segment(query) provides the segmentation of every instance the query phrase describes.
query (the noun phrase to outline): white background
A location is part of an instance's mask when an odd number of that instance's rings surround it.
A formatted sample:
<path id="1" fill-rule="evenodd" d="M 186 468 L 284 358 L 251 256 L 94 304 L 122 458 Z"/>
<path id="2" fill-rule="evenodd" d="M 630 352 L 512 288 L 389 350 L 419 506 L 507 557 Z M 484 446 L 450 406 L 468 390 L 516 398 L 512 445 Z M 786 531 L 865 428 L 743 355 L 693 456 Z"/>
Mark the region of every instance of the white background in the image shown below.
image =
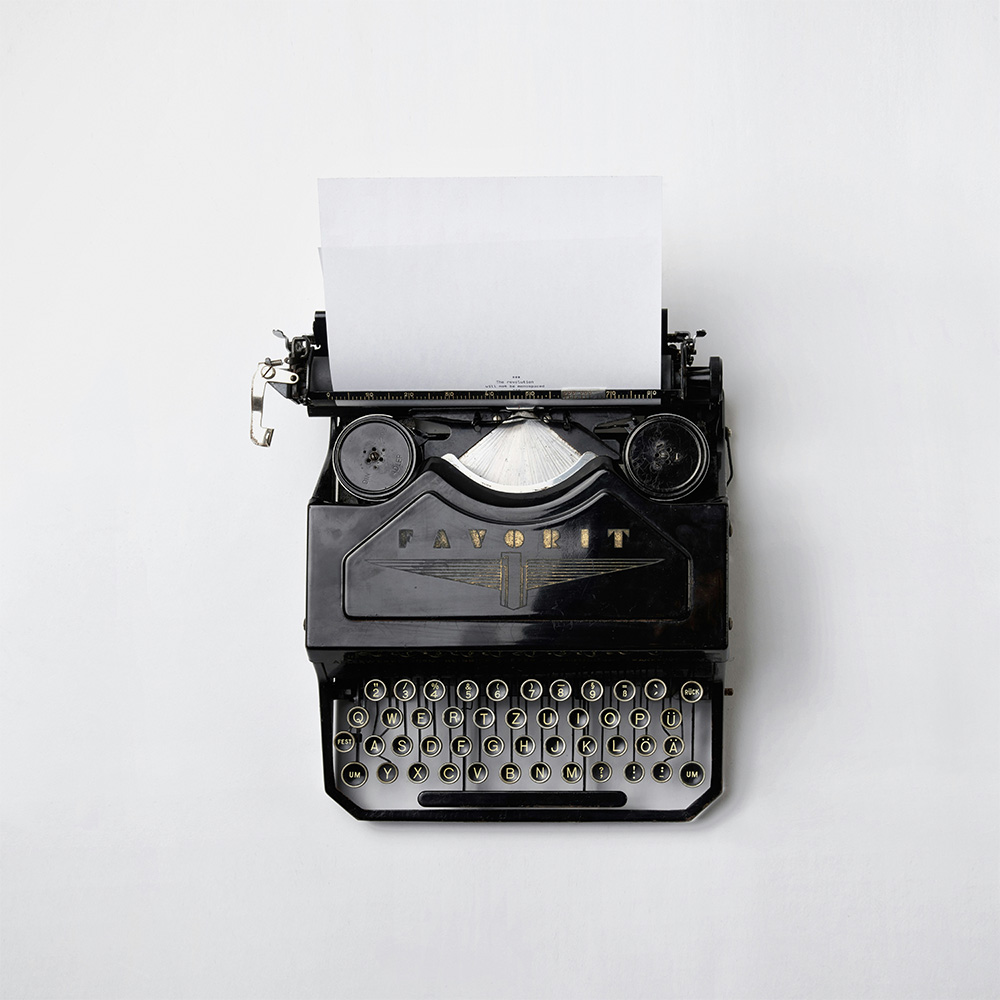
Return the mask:
<path id="1" fill-rule="evenodd" d="M 2 7 L 3 713 L 2 984 L 7 997 L 988 997 L 998 992 L 997 490 L 998 50 L 994 3 L 442 4 L 9 4 Z M 693 825 L 374 826 L 354 822 L 323 794 L 314 678 L 302 648 L 305 505 L 324 455 L 324 423 L 273 397 L 274 447 L 254 450 L 247 438 L 251 368 L 278 345 L 269 330 L 304 333 L 322 301 L 315 178 L 322 176 L 597 174 L 664 175 L 664 295 L 675 328 L 708 328 L 702 350 L 724 356 L 735 446 L 732 661 L 726 796 Z"/>

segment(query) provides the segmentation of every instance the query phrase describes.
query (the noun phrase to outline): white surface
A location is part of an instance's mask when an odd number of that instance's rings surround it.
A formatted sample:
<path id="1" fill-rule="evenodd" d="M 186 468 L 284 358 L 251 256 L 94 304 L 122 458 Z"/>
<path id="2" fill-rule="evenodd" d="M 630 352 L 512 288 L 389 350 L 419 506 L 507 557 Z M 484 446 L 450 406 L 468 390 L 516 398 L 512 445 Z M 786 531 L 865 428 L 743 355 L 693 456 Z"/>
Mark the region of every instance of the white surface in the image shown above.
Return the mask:
<path id="1" fill-rule="evenodd" d="M 448 178 L 328 179 L 319 181 L 321 252 L 333 387 L 339 391 L 471 390 L 595 388 L 646 389 L 658 387 L 660 377 L 662 184 L 658 177 Z"/>
<path id="2" fill-rule="evenodd" d="M 273 5 L 5 5 L 2 114 L 3 562 L 2 984 L 6 997 L 989 997 L 997 995 L 997 384 L 997 18 L 993 4 L 529 4 Z M 275 397 L 266 401 L 276 438 L 267 452 L 246 440 L 252 366 L 275 347 L 271 326 L 304 333 L 321 302 L 315 193 L 316 176 L 663 174 L 665 295 L 675 329 L 708 328 L 699 352 L 724 356 L 735 448 L 732 661 L 727 796 L 690 827 L 379 827 L 354 823 L 322 793 L 315 684 L 302 649 L 305 505 L 324 455 L 325 427 Z"/>

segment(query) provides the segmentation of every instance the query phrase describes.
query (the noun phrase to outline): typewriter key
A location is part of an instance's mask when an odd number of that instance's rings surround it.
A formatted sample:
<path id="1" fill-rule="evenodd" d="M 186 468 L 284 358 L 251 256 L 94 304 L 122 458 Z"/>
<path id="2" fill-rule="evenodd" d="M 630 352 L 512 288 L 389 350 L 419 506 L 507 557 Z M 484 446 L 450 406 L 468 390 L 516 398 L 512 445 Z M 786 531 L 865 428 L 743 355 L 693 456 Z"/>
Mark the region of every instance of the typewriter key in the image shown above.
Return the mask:
<path id="1" fill-rule="evenodd" d="M 616 682 L 613 689 L 615 698 L 621 701 L 631 701 L 635 697 L 636 689 L 632 681 L 623 679 Z"/>
<path id="2" fill-rule="evenodd" d="M 473 701 L 478 697 L 479 691 L 478 685 L 473 680 L 464 680 L 458 684 L 457 689 L 458 696 L 462 701 L 467 702 Z"/>
<path id="3" fill-rule="evenodd" d="M 437 679 L 431 679 L 426 682 L 423 689 L 424 695 L 429 701 L 438 701 L 442 699 L 446 693 L 446 689 L 443 683 Z"/>
<path id="4" fill-rule="evenodd" d="M 407 772 L 408 777 L 411 782 L 422 782 L 426 780 L 428 776 L 428 769 L 425 763 L 417 762 L 410 765 Z"/>
<path id="5" fill-rule="evenodd" d="M 682 753 L 684 748 L 684 740 L 678 736 L 669 736 L 664 741 L 664 752 L 667 757 L 675 757 Z"/>
<path id="6" fill-rule="evenodd" d="M 670 764 L 664 760 L 655 764 L 651 769 L 651 775 L 655 781 L 663 783 L 669 780 L 672 774 L 672 770 Z"/>
<path id="7" fill-rule="evenodd" d="M 544 745 L 546 753 L 552 756 L 559 756 L 564 753 L 566 746 L 565 740 L 559 736 L 552 736 L 547 738 Z"/>
<path id="8" fill-rule="evenodd" d="M 380 500 L 391 496 L 405 485 L 410 478 L 416 465 L 416 447 L 413 436 L 402 424 L 387 415 L 367 414 L 348 424 L 338 436 L 333 451 L 333 465 L 339 482 L 351 493 L 362 500 Z"/>
<path id="9" fill-rule="evenodd" d="M 606 746 L 609 753 L 614 756 L 621 756 L 628 750 L 628 743 L 626 739 L 619 735 L 611 736 L 607 741 Z"/>
<path id="10" fill-rule="evenodd" d="M 366 753 L 370 756 L 381 756 L 385 750 L 385 742 L 381 737 L 374 735 L 367 738 L 364 742 L 364 748 Z"/>
<path id="11" fill-rule="evenodd" d="M 364 785 L 368 777 L 367 767 L 359 762 L 352 762 L 347 764 L 342 768 L 341 777 L 344 784 L 350 787 L 358 787 Z"/>
<path id="12" fill-rule="evenodd" d="M 600 714 L 600 720 L 602 727 L 607 729 L 616 728 L 620 722 L 620 715 L 618 711 L 612 708 L 605 708 Z"/>
<path id="13" fill-rule="evenodd" d="M 440 753 L 442 746 L 441 740 L 435 736 L 428 736 L 423 738 L 420 745 L 422 753 L 428 756 L 435 756 Z"/>
<path id="14" fill-rule="evenodd" d="M 411 712 L 410 720 L 412 725 L 418 729 L 424 729 L 431 725 L 432 719 L 432 714 L 429 709 L 422 707 L 418 707 Z"/>
<path id="15" fill-rule="evenodd" d="M 485 753 L 491 756 L 499 756 L 503 752 L 505 744 L 503 739 L 495 735 L 487 737 L 483 742 L 483 749 Z"/>
<path id="16" fill-rule="evenodd" d="M 636 708 L 631 711 L 629 718 L 631 726 L 635 729 L 645 729 L 650 723 L 650 714 L 645 708 Z"/>
<path id="17" fill-rule="evenodd" d="M 598 746 L 596 738 L 590 735 L 586 735 L 579 738 L 577 742 L 577 750 L 582 756 L 587 757 L 593 756 L 596 751 Z"/>
<path id="18" fill-rule="evenodd" d="M 680 692 L 682 699 L 689 703 L 697 703 L 703 696 L 703 686 L 697 681 L 689 681 L 682 685 Z"/>
<path id="19" fill-rule="evenodd" d="M 398 775 L 398 770 L 395 764 L 388 762 L 383 762 L 378 767 L 376 773 L 379 781 L 386 784 L 394 782 Z"/>
<path id="20" fill-rule="evenodd" d="M 495 719 L 495 714 L 492 709 L 486 708 L 481 708 L 476 710 L 473 716 L 473 720 L 476 727 L 480 729 L 486 729 L 494 725 Z"/>
<path id="21" fill-rule="evenodd" d="M 680 778 L 683 784 L 689 787 L 696 787 L 704 781 L 706 775 L 705 770 L 702 764 L 696 761 L 691 761 L 680 768 Z"/>
<path id="22" fill-rule="evenodd" d="M 569 682 L 564 679 L 557 679 L 550 684 L 550 695 L 554 701 L 564 701 L 570 697 L 572 693 L 572 688 Z"/>
<path id="23" fill-rule="evenodd" d="M 575 783 L 581 780 L 583 770 L 580 764 L 573 762 L 569 762 L 562 767 L 562 776 L 563 780 L 569 783 Z"/>
<path id="24" fill-rule="evenodd" d="M 498 702 L 506 699 L 508 692 L 508 685 L 503 680 L 497 679 L 490 681 L 486 688 L 487 697 L 494 702 Z"/>
<path id="25" fill-rule="evenodd" d="M 465 718 L 465 714 L 463 710 L 451 705 L 442 712 L 442 720 L 448 728 L 456 728 L 464 724 Z"/>
<path id="26" fill-rule="evenodd" d="M 559 719 L 559 715 L 557 711 L 550 707 L 546 707 L 539 710 L 537 714 L 537 722 L 540 728 L 545 729 L 553 729 L 558 723 Z"/>
<path id="27" fill-rule="evenodd" d="M 501 780 L 508 784 L 515 783 L 520 779 L 520 769 L 518 765 L 511 763 L 503 765 L 500 769 Z"/>
<path id="28" fill-rule="evenodd" d="M 392 743 L 393 753 L 399 756 L 403 756 L 407 755 L 412 751 L 413 743 L 409 736 L 402 735 L 396 737 Z"/>
<path id="29" fill-rule="evenodd" d="M 523 682 L 520 689 L 522 697 L 529 701 L 534 701 L 541 697 L 543 690 L 542 684 L 537 679 L 528 679 Z"/>
<path id="30" fill-rule="evenodd" d="M 551 774 L 551 770 L 548 764 L 541 762 L 537 762 L 532 764 L 529 770 L 530 775 L 533 781 L 537 783 L 542 783 L 548 780 Z"/>
<path id="31" fill-rule="evenodd" d="M 381 724 L 387 729 L 392 729 L 397 728 L 402 724 L 403 718 L 403 714 L 401 709 L 390 707 L 383 710 L 380 715 Z"/>
<path id="32" fill-rule="evenodd" d="M 439 776 L 441 781 L 448 784 L 456 782 L 462 774 L 457 765 L 449 762 L 442 765 L 439 770 Z"/>
<path id="33" fill-rule="evenodd" d="M 591 770 L 592 779 L 598 782 L 604 782 L 610 779 L 612 775 L 612 767 L 604 761 L 600 761 L 592 765 Z"/>
<path id="34" fill-rule="evenodd" d="M 505 715 L 505 720 L 507 727 L 513 730 L 522 728 L 525 724 L 527 719 L 526 714 L 523 709 L 515 707 L 508 710 Z"/>
<path id="35" fill-rule="evenodd" d="M 594 679 L 591 679 L 584 682 L 581 689 L 582 698 L 589 702 L 594 702 L 600 700 L 603 696 L 604 688 L 602 683 Z"/>
<path id="36" fill-rule="evenodd" d="M 408 679 L 400 679 L 394 686 L 394 694 L 397 699 L 404 702 L 412 699 L 416 693 L 416 687 L 413 681 Z"/>
<path id="37" fill-rule="evenodd" d="M 488 769 L 486 765 L 481 762 L 473 762 L 468 765 L 466 773 L 469 780 L 476 784 L 482 783 L 488 776 Z"/>
<path id="38" fill-rule="evenodd" d="M 640 781 L 644 775 L 644 767 L 639 763 L 634 761 L 625 765 L 623 772 L 625 779 L 632 783 Z"/>
<path id="39" fill-rule="evenodd" d="M 657 748 L 657 742 L 655 738 L 647 734 L 638 737 L 636 741 L 636 749 L 638 753 L 644 756 L 649 756 L 655 753 Z"/>
<path id="40" fill-rule="evenodd" d="M 360 729 L 366 725 L 369 719 L 369 715 L 366 709 L 360 706 L 355 705 L 348 711 L 347 720 L 352 727 Z"/>
<path id="41" fill-rule="evenodd" d="M 570 711 L 568 717 L 568 721 L 571 728 L 575 730 L 585 729 L 589 723 L 589 713 L 584 709 L 577 708 Z"/>
<path id="42" fill-rule="evenodd" d="M 660 701 L 666 696 L 666 686 L 663 680 L 658 678 L 651 678 L 645 683 L 644 692 L 647 698 L 651 701 Z"/>
<path id="43" fill-rule="evenodd" d="M 338 752 L 347 753 L 351 751 L 355 748 L 356 742 L 354 735 L 346 731 L 339 731 L 334 738 L 334 744 Z"/>
<path id="44" fill-rule="evenodd" d="M 519 756 L 529 756 L 534 752 L 535 746 L 534 740 L 529 736 L 520 736 L 514 742 L 514 749 Z"/>
<path id="45" fill-rule="evenodd" d="M 638 425 L 627 438 L 623 451 L 625 471 L 636 486 L 655 498 L 663 500 L 678 499 L 695 490 L 706 476 L 710 463 L 710 452 L 708 443 L 702 430 L 690 420 L 676 414 L 663 413 L 651 416 Z"/>
<path id="46" fill-rule="evenodd" d="M 677 708 L 668 707 L 662 711 L 660 719 L 662 727 L 668 730 L 676 728 L 682 723 L 682 714 Z"/>
<path id="47" fill-rule="evenodd" d="M 461 757 L 468 756 L 472 749 L 473 745 L 472 741 L 468 736 L 461 735 L 453 738 L 451 742 L 451 750 L 454 755 Z"/>
<path id="48" fill-rule="evenodd" d="M 378 679 L 372 679 L 367 682 L 364 687 L 364 692 L 365 698 L 374 702 L 378 702 L 387 695 L 387 689 L 385 683 Z"/>

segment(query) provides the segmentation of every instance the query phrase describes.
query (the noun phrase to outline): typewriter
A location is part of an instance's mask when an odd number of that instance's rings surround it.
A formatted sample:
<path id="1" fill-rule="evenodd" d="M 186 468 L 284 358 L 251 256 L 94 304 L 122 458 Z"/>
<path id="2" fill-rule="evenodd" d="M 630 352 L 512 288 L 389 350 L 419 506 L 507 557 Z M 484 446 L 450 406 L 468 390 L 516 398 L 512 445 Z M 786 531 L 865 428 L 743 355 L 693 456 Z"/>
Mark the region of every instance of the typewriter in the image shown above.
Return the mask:
<path id="1" fill-rule="evenodd" d="M 690 820 L 720 795 L 723 787 L 723 695 L 730 623 L 727 606 L 729 516 L 726 492 L 731 467 L 720 358 L 695 365 L 696 335 L 669 332 L 663 311 L 660 391 L 335 392 L 331 383 L 325 313 L 316 313 L 311 335 L 285 340 L 286 357 L 259 363 L 253 379 L 251 437 L 258 445 L 270 445 L 272 431 L 262 424 L 266 385 L 330 423 L 330 444 L 308 511 L 305 647 L 318 675 L 324 779 L 327 793 L 359 820 L 547 820 L 595 821 Z"/>

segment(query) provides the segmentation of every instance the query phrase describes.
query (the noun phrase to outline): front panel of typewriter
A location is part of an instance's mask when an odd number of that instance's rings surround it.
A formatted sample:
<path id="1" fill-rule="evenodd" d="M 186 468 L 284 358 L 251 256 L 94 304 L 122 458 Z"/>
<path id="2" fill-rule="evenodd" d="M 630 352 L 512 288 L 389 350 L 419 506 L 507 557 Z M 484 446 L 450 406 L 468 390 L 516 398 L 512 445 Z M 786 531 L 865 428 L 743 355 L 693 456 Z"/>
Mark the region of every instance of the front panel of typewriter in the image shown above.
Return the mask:
<path id="1" fill-rule="evenodd" d="M 693 367 L 694 340 L 687 335 L 664 336 L 664 391 L 636 399 L 460 400 L 386 398 L 373 401 L 334 399 L 310 368 L 326 346 L 321 315 L 310 344 L 296 349 L 302 358 L 284 392 L 309 404 L 311 414 L 332 416 L 330 451 L 309 509 L 306 644 L 319 676 L 325 782 L 328 793 L 357 818 L 428 820 L 567 819 L 572 820 L 691 819 L 722 790 L 722 695 L 728 642 L 726 448 L 720 362 Z"/>

